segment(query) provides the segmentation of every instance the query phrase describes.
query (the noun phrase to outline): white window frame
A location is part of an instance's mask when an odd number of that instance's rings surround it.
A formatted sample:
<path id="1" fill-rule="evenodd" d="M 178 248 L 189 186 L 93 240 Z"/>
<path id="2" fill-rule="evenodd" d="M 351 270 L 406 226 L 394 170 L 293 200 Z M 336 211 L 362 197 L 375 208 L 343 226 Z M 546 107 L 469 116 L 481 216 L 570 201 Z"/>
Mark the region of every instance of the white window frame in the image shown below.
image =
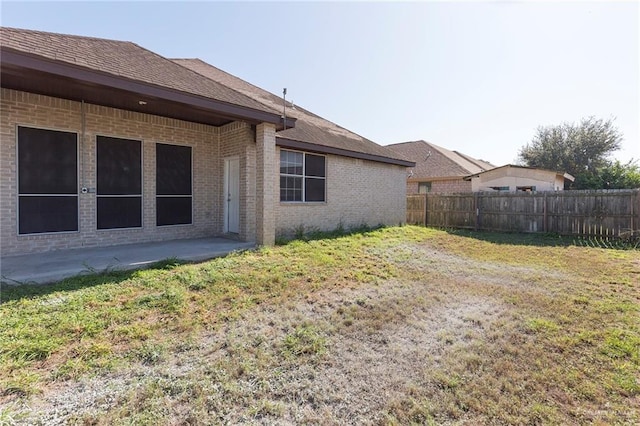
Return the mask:
<path id="1" fill-rule="evenodd" d="M 327 201 L 327 156 L 322 154 L 288 149 L 280 149 L 280 153 L 285 152 L 293 152 L 302 154 L 302 174 L 279 173 L 279 177 L 285 177 L 302 178 L 302 200 L 282 200 L 281 195 L 279 195 L 281 203 L 292 204 L 325 204 Z M 306 201 L 306 179 L 324 180 L 324 201 Z M 314 176 L 306 176 L 306 155 L 312 155 L 324 158 L 324 177 Z M 281 166 L 280 159 L 279 160 L 279 170 Z M 281 189 L 279 186 L 279 192 Z M 280 178 L 278 182 L 280 183 Z"/>

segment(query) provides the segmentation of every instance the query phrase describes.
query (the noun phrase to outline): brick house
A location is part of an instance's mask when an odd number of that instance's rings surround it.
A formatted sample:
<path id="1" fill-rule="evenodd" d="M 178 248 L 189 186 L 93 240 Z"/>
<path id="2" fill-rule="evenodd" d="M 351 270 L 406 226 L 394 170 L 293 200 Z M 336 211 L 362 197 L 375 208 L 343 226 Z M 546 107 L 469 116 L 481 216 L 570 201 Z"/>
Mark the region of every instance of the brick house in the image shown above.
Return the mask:
<path id="1" fill-rule="evenodd" d="M 457 151 L 452 151 L 429 142 L 420 140 L 389 145 L 387 147 L 403 158 L 415 162 L 415 166 L 409 169 L 409 177 L 407 183 L 407 194 L 414 194 L 430 192 L 442 193 L 471 192 L 472 188 L 471 182 L 464 179 L 468 175 L 479 173 L 496 167 L 487 161 L 475 159 Z"/>
<path id="2" fill-rule="evenodd" d="M 339 226 L 398 224 L 405 219 L 406 167 L 414 165 L 389 150 L 298 107 L 289 106 L 284 118 L 282 99 L 198 60 L 169 60 L 133 43 L 18 29 L 1 28 L 0 211 L 0 243 L 2 255 L 161 240 L 225 235 L 266 245 L 273 243 L 277 235 L 293 234 L 297 228 L 327 230 Z"/>

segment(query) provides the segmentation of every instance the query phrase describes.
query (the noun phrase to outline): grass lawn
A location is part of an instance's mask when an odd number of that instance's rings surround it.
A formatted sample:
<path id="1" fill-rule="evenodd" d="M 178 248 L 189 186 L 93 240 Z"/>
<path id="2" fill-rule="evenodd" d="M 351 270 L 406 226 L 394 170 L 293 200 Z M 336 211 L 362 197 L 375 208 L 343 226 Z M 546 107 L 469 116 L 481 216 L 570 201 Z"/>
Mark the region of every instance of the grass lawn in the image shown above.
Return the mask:
<path id="1" fill-rule="evenodd" d="M 2 287 L 0 310 L 0 424 L 240 424 L 640 424 L 640 251 L 574 246 L 559 238 L 444 231 L 408 226 L 286 244 L 189 265 L 168 261 L 147 270 L 83 276 L 46 286 Z"/>

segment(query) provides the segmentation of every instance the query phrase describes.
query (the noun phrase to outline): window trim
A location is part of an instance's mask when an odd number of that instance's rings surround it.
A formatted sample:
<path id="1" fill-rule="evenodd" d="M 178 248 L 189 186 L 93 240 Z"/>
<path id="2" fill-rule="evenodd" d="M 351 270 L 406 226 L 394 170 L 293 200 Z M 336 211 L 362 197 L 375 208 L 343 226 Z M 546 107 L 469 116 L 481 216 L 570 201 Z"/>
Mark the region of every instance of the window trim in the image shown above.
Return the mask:
<path id="1" fill-rule="evenodd" d="M 30 236 L 28 237 L 39 236 L 46 236 L 66 234 L 78 234 L 81 232 L 80 227 L 80 198 L 79 194 L 80 178 L 80 133 L 78 130 L 57 128 L 16 123 L 14 126 L 15 134 L 15 141 L 16 193 L 15 197 L 16 209 L 16 235 L 19 237 Z M 19 128 L 26 128 L 57 132 L 74 133 L 76 137 L 76 190 L 75 194 L 20 194 L 19 135 Z M 77 217 L 76 230 L 62 231 L 53 231 L 34 233 L 20 233 L 20 197 L 52 197 L 57 196 L 72 197 L 76 197 L 76 207 Z"/>
<path id="2" fill-rule="evenodd" d="M 280 177 L 293 177 L 302 179 L 302 200 L 298 201 L 283 201 L 281 195 L 279 195 L 280 203 L 289 205 L 294 204 L 306 204 L 310 205 L 327 204 L 327 174 L 328 168 L 327 155 L 319 153 L 283 148 L 279 148 L 279 154 L 283 152 L 291 152 L 300 153 L 303 155 L 302 160 L 302 175 L 299 175 L 279 172 L 279 177 L 278 181 L 279 191 L 280 193 Z M 306 179 L 324 180 L 324 201 L 306 201 Z M 325 158 L 324 159 L 324 177 L 314 176 L 306 176 L 306 156 L 311 155 Z M 281 165 L 280 154 L 278 157 L 278 170 L 280 170 Z"/>
<path id="3" fill-rule="evenodd" d="M 418 183 L 418 194 L 426 194 L 431 193 L 432 189 L 432 181 L 421 181 L 419 182 Z M 427 189 L 426 192 L 420 192 L 421 186 L 425 187 Z"/>
<path id="4" fill-rule="evenodd" d="M 144 215 L 144 194 L 145 190 L 144 179 L 144 139 L 134 139 L 127 137 L 104 134 L 105 133 L 96 133 L 94 138 L 95 158 L 95 227 L 96 232 L 101 232 L 131 230 L 137 230 L 145 228 Z M 101 137 L 136 141 L 140 142 L 140 171 L 141 189 L 140 195 L 100 195 L 98 192 L 98 183 L 97 179 L 98 173 L 98 137 Z M 126 198 L 140 197 L 141 203 L 141 209 L 140 213 L 141 219 L 139 227 L 109 228 L 98 228 L 98 198 Z"/>
<path id="5" fill-rule="evenodd" d="M 155 141 L 154 144 L 154 154 L 155 158 L 154 163 L 154 169 L 155 188 L 154 201 L 155 219 L 154 224 L 156 228 L 187 226 L 194 226 L 195 221 L 194 220 L 194 181 L 195 177 L 194 168 L 194 152 L 195 150 L 193 145 L 164 142 Z M 190 185 L 191 195 L 162 195 L 158 194 L 157 181 L 157 169 L 158 165 L 157 156 L 157 146 L 158 144 L 190 148 L 190 162 L 191 174 Z M 159 225 L 157 224 L 158 214 L 158 207 L 157 198 L 186 198 L 191 197 L 191 222 L 189 223 Z"/>
<path id="6" fill-rule="evenodd" d="M 536 189 L 536 185 L 524 185 L 522 186 L 516 186 L 516 191 L 519 192 L 527 192 L 532 193 L 537 191 Z"/>

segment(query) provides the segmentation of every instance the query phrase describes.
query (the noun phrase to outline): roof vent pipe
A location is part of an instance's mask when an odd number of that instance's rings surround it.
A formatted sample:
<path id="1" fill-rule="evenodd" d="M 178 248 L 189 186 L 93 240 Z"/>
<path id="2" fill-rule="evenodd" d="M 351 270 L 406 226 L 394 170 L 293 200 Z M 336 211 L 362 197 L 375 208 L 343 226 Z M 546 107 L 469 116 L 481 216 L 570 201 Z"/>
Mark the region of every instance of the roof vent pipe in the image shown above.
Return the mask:
<path id="1" fill-rule="evenodd" d="M 283 88 L 283 130 L 286 130 L 286 100 L 287 88 Z"/>

